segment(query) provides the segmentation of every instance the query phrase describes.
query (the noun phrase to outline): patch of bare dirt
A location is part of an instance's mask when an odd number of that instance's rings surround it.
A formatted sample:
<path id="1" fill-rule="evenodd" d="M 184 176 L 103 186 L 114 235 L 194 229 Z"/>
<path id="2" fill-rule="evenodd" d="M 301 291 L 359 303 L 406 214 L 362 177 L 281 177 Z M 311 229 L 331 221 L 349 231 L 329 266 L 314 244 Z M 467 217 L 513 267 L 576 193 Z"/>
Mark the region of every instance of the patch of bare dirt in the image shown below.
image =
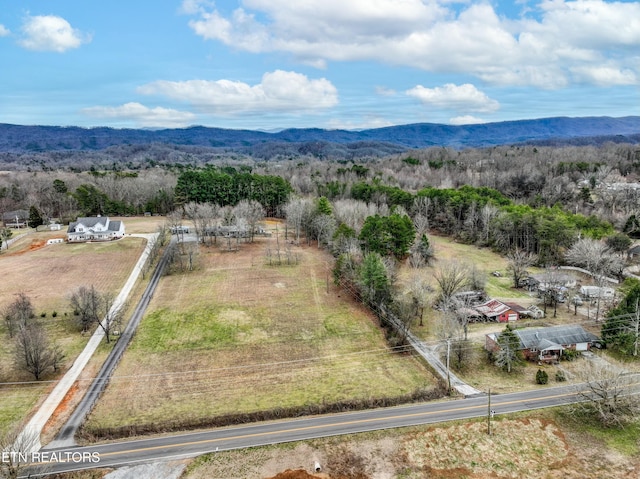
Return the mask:
<path id="1" fill-rule="evenodd" d="M 314 474 L 310 474 L 303 470 L 287 470 L 283 472 L 276 475 L 268 479 L 316 479 L 322 477 L 327 477 L 326 475 L 322 475 L 322 476 Z"/>

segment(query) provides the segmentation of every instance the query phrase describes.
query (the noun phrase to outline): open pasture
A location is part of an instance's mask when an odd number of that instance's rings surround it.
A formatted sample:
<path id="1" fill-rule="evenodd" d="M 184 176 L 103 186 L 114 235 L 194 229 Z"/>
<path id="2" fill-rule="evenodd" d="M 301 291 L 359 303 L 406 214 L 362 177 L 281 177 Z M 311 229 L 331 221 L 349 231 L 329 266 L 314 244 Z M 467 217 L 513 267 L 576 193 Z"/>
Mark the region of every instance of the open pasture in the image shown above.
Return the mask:
<path id="1" fill-rule="evenodd" d="M 376 321 L 365 309 L 330 283 L 330 256 L 315 247 L 293 247 L 299 263 L 272 267 L 264 255 L 268 244 L 274 249 L 276 234 L 267 238 L 257 238 L 254 244 L 241 244 L 239 252 L 224 252 L 222 246 L 200 247 L 196 271 L 164 277 L 133 342 L 87 424 L 88 432 L 137 425 L 154 424 L 158 429 L 199 424 L 216 416 L 384 397 L 395 397 L 434 387 L 434 378 L 411 354 L 390 353 Z"/>
<path id="2" fill-rule="evenodd" d="M 0 311 L 4 310 L 15 298 L 17 294 L 24 293 L 31 299 L 36 315 L 46 326 L 51 340 L 60 345 L 66 356 L 61 372 L 65 371 L 85 345 L 89 336 L 83 336 L 72 326 L 72 312 L 69 305 L 69 294 L 78 287 L 94 285 L 99 291 L 117 294 L 125 282 L 144 247 L 146 241 L 141 238 L 126 238 L 116 242 L 102 243 L 46 245 L 46 239 L 65 236 L 60 232 L 28 233 L 0 255 L 0 269 L 3 279 L 0 283 Z M 47 383 L 15 385 L 0 384 L 0 430 L 23 419 L 51 385 Z M 13 342 L 9 339 L 4 320 L 0 324 L 0 364 L 0 379 L 1 383 L 29 381 L 33 378 L 29 375 L 13 369 Z"/>

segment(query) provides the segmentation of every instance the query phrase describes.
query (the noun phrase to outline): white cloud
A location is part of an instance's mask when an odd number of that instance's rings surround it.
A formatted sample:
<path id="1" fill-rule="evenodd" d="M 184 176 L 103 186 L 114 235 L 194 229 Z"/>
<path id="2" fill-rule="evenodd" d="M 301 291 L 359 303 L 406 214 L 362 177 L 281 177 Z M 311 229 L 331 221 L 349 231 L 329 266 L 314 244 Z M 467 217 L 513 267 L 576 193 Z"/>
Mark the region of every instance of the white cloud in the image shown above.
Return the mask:
<path id="1" fill-rule="evenodd" d="M 577 67 L 572 70 L 576 78 L 582 79 L 583 81 L 601 86 L 618 85 L 634 85 L 639 81 L 636 73 L 628 69 L 622 70 L 614 66 L 600 65 L 602 66 L 591 66 Z"/>
<path id="2" fill-rule="evenodd" d="M 392 126 L 395 124 L 390 121 L 376 117 L 371 117 L 358 122 L 352 121 L 344 121 L 336 119 L 330 120 L 328 123 L 328 129 L 355 130 L 360 130 L 380 128 Z"/>
<path id="3" fill-rule="evenodd" d="M 573 81 L 590 81 L 598 85 L 603 80 L 598 76 L 575 78 L 571 70 L 588 69 L 616 60 L 619 72 L 632 72 L 637 82 L 640 75 L 636 54 L 640 47 L 640 2 L 619 2 L 607 0 L 541 0 L 537 6 L 526 9 L 523 17 L 510 18 L 498 15 L 489 2 L 478 0 L 463 2 L 406 0 L 243 0 L 242 7 L 227 15 L 197 0 L 184 0 L 193 17 L 189 24 L 197 35 L 252 52 L 287 52 L 306 64 L 325 67 L 327 62 L 373 60 L 388 64 L 409 66 L 435 72 L 464 73 L 494 84 L 509 85 L 531 85 L 542 88 L 561 88 Z M 622 80 L 613 74 L 609 79 L 616 84 Z"/>
<path id="4" fill-rule="evenodd" d="M 8 30 L 4 25 L 0 24 L 0 37 L 7 36 L 10 34 L 9 28 Z"/>
<path id="5" fill-rule="evenodd" d="M 473 116 L 467 115 L 462 116 L 454 117 L 449 120 L 449 124 L 456 125 L 462 125 L 479 124 L 486 123 L 486 120 L 481 119 Z"/>
<path id="6" fill-rule="evenodd" d="M 204 111 L 220 114 L 233 114 L 243 112 L 277 111 L 286 112 L 299 112 L 332 107 L 338 103 L 337 89 L 325 78 L 313 80 L 300 73 L 277 70 L 263 75 L 261 83 L 253 86 L 242 82 L 227 80 L 193 80 L 176 82 L 160 80 L 138 87 L 138 93 L 161 95 L 177 100 L 187 102 Z"/>
<path id="7" fill-rule="evenodd" d="M 89 42 L 91 39 L 90 35 L 85 34 L 74 28 L 63 18 L 51 15 L 44 16 L 31 16 L 27 18 L 22 27 L 22 32 L 23 36 L 19 43 L 24 47 L 30 50 L 43 51 L 53 51 L 61 53 L 67 50 L 79 47 L 81 44 Z"/>
<path id="8" fill-rule="evenodd" d="M 439 108 L 452 109 L 460 111 L 491 112 L 498 110 L 500 106 L 498 102 L 477 89 L 474 85 L 470 84 L 457 85 L 453 84 L 446 84 L 441 87 L 429 88 L 419 85 L 411 89 L 406 91 L 406 95 L 419 99 L 423 104 Z"/>
<path id="9" fill-rule="evenodd" d="M 193 113 L 160 107 L 150 108 L 136 102 L 131 102 L 120 106 L 114 107 L 97 106 L 83 109 L 83 113 L 96 118 L 101 118 L 127 120 L 132 120 L 138 125 L 144 127 L 175 127 L 186 126 L 193 123 L 193 121 L 196 117 Z"/>
<path id="10" fill-rule="evenodd" d="M 384 96 L 390 97 L 396 95 L 396 91 L 387 87 L 382 86 L 378 86 L 375 89 L 377 95 Z"/>
<path id="11" fill-rule="evenodd" d="M 179 11 L 184 14 L 195 14 L 204 12 L 208 9 L 214 8 L 215 4 L 212 0 L 183 0 L 181 5 Z"/>

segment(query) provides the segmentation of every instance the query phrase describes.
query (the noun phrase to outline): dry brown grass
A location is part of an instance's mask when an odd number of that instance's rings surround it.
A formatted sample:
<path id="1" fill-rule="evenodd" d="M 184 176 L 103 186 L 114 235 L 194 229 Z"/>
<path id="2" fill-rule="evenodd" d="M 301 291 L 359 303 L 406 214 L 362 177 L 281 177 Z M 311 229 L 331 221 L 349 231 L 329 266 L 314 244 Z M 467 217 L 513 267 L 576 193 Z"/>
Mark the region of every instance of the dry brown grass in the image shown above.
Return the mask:
<path id="1" fill-rule="evenodd" d="M 117 242 L 82 244 L 59 244 L 46 246 L 46 239 L 64 236 L 60 231 L 32 233 L 19 240 L 0 256 L 0 269 L 4 275 L 0 285 L 0 311 L 10 304 L 18 293 L 24 292 L 31 300 L 37 315 L 46 314 L 42 319 L 48 329 L 51 339 L 60 345 L 66 355 L 61 374 L 70 365 L 86 343 L 88 335 L 82 336 L 71 324 L 72 313 L 70 309 L 68 297 L 73 290 L 80 286 L 93 284 L 99 291 L 117 294 L 125 282 L 144 247 L 145 241 L 140 238 L 126 238 Z M 24 419 L 31 409 L 41 400 L 51 387 L 49 383 L 30 385 L 0 385 L 0 430 Z M 0 364 L 4 365 L 0 371 L 0 381 L 30 381 L 31 377 L 12 368 L 12 341 L 4 340 L 7 336 L 4 321 L 0 325 Z M 58 315 L 53 317 L 54 310 Z"/>
<path id="2" fill-rule="evenodd" d="M 215 246 L 199 250 L 197 270 L 187 274 L 176 274 L 163 279 L 132 345 L 115 373 L 115 377 L 89 420 L 88 429 L 143 424 L 195 423 L 212 416 L 328 403 L 375 397 L 398 396 L 435 385 L 433 378 L 411 355 L 391 354 L 375 319 L 359 305 L 328 282 L 327 268 L 332 258 L 315 247 L 295 247 L 300 263 L 288 266 L 269 266 L 264 254 L 267 243 L 277 241 L 272 237 L 259 239 L 253 244 L 242 244 L 240 252 L 228 253 Z"/>
<path id="3" fill-rule="evenodd" d="M 555 424 L 541 421 L 537 419 L 528 420 L 507 420 L 493 421 L 491 435 L 487 435 L 487 425 L 483 422 L 473 422 L 442 428 L 434 428 L 416 434 L 404 441 L 402 453 L 407 461 L 414 468 L 435 473 L 454 470 L 469 477 L 481 477 L 494 473 L 498 477 L 510 478 L 531 477 L 543 477 L 563 464 L 568 454 L 563 435 Z"/>
<path id="4" fill-rule="evenodd" d="M 0 267 L 3 272 L 3 280 L 0 284 L 0 308 L 7 306 L 17 293 L 24 292 L 31 300 L 37 313 L 44 312 L 50 313 L 54 311 L 61 313 L 68 311 L 68 296 L 76 287 L 93 284 L 100 291 L 118 293 L 144 248 L 145 242 L 142 238 L 126 238 L 117 242 L 45 245 L 47 239 L 61 236 L 59 231 L 58 232 L 34 233 L 20 240 L 0 256 Z"/>
<path id="5" fill-rule="evenodd" d="M 401 477 L 405 479 L 489 479 L 538 478 L 542 479 L 600 477 L 615 479 L 635 479 L 640 472 L 640 459 L 621 455 L 584 432 L 575 432 L 565 424 L 556 422 L 553 412 L 535 412 L 526 417 L 502 418 L 492 422 L 492 436 L 487 435 L 486 422 L 478 420 L 435 426 L 426 426 L 314 440 L 296 444 L 217 453 L 204 456 L 195 460 L 183 475 L 183 479 L 201 479 L 213 477 L 224 477 L 230 479 L 256 479 L 284 477 L 277 475 L 286 470 L 298 471 L 290 477 L 321 477 L 328 479 L 372 479 Z M 313 466 L 316 461 L 320 462 L 323 472 L 314 476 Z"/>

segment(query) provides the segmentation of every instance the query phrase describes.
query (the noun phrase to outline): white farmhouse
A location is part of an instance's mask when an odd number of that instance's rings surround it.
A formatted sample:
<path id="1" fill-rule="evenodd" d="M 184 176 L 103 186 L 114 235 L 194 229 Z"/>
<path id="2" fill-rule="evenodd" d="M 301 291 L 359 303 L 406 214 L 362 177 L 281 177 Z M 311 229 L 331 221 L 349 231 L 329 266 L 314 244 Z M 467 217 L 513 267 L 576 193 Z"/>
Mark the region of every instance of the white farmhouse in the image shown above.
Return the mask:
<path id="1" fill-rule="evenodd" d="M 111 220 L 107 217 L 84 217 L 78 218 L 76 222 L 70 222 L 67 232 L 67 242 L 106 241 L 121 238 L 125 235 L 125 227 L 122 221 Z"/>

